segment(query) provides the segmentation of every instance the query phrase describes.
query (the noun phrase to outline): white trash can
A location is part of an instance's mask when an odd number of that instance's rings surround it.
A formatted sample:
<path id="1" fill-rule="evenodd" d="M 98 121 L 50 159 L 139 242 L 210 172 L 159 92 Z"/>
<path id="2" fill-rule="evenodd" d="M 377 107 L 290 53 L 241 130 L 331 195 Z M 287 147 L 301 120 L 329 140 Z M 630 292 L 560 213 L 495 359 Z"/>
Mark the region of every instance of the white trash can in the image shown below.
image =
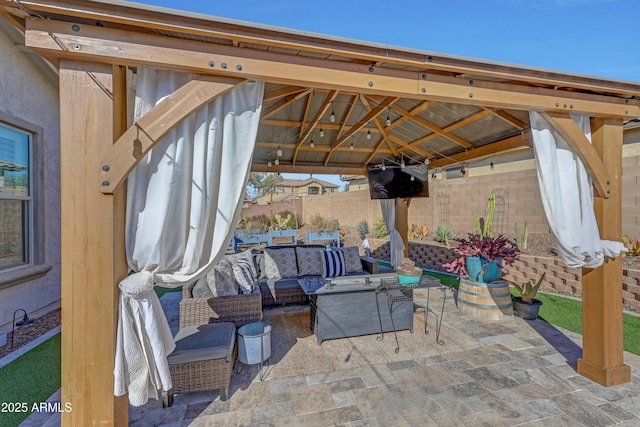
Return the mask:
<path id="1" fill-rule="evenodd" d="M 271 326 L 263 322 L 255 322 L 244 325 L 238 329 L 238 360 L 244 364 L 248 365 L 262 363 L 270 358 L 271 352 Z"/>

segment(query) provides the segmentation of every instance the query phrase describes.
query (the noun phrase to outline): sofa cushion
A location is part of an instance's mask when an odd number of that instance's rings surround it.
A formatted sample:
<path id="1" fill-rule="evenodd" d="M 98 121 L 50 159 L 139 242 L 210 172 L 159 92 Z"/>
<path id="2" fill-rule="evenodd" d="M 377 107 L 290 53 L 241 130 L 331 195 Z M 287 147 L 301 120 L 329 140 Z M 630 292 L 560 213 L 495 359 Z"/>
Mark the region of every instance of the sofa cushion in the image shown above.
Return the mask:
<path id="1" fill-rule="evenodd" d="M 295 253 L 294 248 L 273 249 L 269 248 L 264 248 L 265 270 L 265 277 L 268 279 L 290 278 L 298 276 Z"/>
<path id="2" fill-rule="evenodd" d="M 297 260 L 298 272 L 298 276 L 318 276 L 322 275 L 322 253 L 324 249 L 320 247 L 307 248 L 303 247 L 295 247 Z"/>
<path id="3" fill-rule="evenodd" d="M 232 267 L 234 274 L 234 276 L 243 294 L 251 294 L 254 290 L 256 286 L 256 279 L 253 275 L 250 264 L 251 262 L 245 258 L 240 258 Z"/>
<path id="4" fill-rule="evenodd" d="M 361 272 L 363 269 L 358 247 L 353 246 L 351 247 L 337 248 L 332 250 L 341 251 L 344 253 L 345 264 L 346 272 L 351 273 Z"/>
<path id="5" fill-rule="evenodd" d="M 232 267 L 232 265 L 227 259 L 223 258 L 207 275 L 207 282 L 214 297 L 238 295 L 238 289 Z"/>
<path id="6" fill-rule="evenodd" d="M 209 298 L 213 297 L 213 293 L 211 291 L 207 282 L 207 276 L 204 276 L 198 280 L 192 289 L 192 298 Z"/>
<path id="7" fill-rule="evenodd" d="M 218 359 L 228 359 L 233 353 L 235 343 L 236 329 L 235 325 L 231 321 L 211 324 L 185 327 L 179 330 L 174 339 L 176 346 L 174 350 L 167 358 L 169 365 Z"/>
<path id="8" fill-rule="evenodd" d="M 347 275 L 346 274 L 344 255 L 343 251 L 322 251 L 322 258 L 323 259 L 322 266 L 323 270 L 322 277 L 334 277 Z"/>

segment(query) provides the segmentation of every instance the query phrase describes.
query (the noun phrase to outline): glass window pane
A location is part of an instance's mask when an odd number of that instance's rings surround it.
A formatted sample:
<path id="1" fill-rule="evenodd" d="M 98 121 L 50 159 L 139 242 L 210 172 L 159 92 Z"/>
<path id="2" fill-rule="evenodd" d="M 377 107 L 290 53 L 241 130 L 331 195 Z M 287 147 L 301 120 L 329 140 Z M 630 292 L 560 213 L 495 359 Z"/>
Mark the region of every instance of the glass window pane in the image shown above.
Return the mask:
<path id="1" fill-rule="evenodd" d="M 0 194 L 6 194 L 26 196 L 30 195 L 29 188 L 29 135 L 7 127 L 0 125 Z"/>
<path id="2" fill-rule="evenodd" d="M 28 263 L 28 210 L 29 201 L 17 200 L 4 200 L 0 199 L 0 269 Z"/>

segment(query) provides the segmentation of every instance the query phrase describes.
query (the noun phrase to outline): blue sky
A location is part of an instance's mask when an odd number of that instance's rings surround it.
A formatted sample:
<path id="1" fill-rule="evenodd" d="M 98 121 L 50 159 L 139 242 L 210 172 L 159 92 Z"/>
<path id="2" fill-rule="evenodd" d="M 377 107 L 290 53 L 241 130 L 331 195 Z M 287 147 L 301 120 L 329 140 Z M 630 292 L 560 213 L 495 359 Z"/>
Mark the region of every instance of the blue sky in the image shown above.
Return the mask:
<path id="1" fill-rule="evenodd" d="M 589 74 L 623 80 L 640 81 L 640 31 L 637 26 L 637 20 L 640 15 L 640 0 L 493 0 L 421 1 L 397 0 L 393 1 L 361 0 L 344 1 L 256 0 L 213 1 L 209 0 L 144 0 L 137 2 L 240 20 L 415 49 L 584 74 Z M 316 176 L 343 186 L 337 176 L 323 176 Z"/>

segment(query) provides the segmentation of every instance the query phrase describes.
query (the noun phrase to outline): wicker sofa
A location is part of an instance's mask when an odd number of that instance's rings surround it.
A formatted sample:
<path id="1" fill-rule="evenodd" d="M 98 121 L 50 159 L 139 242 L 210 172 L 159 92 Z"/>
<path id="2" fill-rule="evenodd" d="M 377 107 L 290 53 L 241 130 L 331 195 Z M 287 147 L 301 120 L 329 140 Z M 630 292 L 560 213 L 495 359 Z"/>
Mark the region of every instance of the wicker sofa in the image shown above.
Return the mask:
<path id="1" fill-rule="evenodd" d="M 182 291 L 182 299 L 180 303 L 180 320 L 179 324 L 180 328 L 219 322 L 233 322 L 238 328 L 248 323 L 257 322 L 262 320 L 262 297 L 259 288 L 250 294 L 241 294 L 229 296 L 208 298 L 194 298 L 192 292 L 196 282 L 184 285 Z"/>
<path id="2" fill-rule="evenodd" d="M 268 281 L 263 275 L 259 279 L 259 286 L 262 297 L 262 306 L 282 305 L 291 304 L 302 304 L 309 303 L 309 296 L 305 294 L 303 290 L 298 284 L 298 280 L 306 276 L 302 276 L 286 278 L 275 281 L 270 288 Z M 359 257 L 363 268 L 357 274 L 373 274 L 378 273 L 378 264 L 371 257 Z M 264 272 L 264 263 L 260 260 L 260 269 Z M 314 247 L 317 245 L 304 245 L 307 247 Z"/>

